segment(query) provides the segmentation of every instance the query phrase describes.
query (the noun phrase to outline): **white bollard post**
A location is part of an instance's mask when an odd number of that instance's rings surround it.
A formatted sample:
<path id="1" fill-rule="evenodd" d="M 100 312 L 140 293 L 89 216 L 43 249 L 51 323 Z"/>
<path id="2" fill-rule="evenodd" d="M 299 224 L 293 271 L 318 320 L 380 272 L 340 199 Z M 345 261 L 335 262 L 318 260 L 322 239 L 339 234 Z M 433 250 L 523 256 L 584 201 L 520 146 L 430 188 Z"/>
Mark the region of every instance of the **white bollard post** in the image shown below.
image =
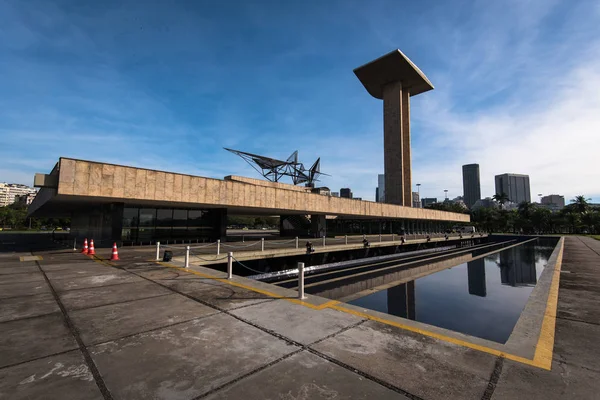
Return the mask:
<path id="1" fill-rule="evenodd" d="M 221 242 L 219 238 L 217 241 L 217 255 L 221 254 L 220 253 L 220 246 Z"/>
<path id="2" fill-rule="evenodd" d="M 76 251 L 77 250 L 76 245 L 76 238 L 74 238 L 73 251 Z"/>
<path id="3" fill-rule="evenodd" d="M 265 252 L 264 251 L 264 238 L 261 238 L 261 251 Z"/>
<path id="4" fill-rule="evenodd" d="M 324 235 L 322 238 L 322 244 L 324 248 L 326 245 L 326 238 Z"/>
<path id="5" fill-rule="evenodd" d="M 302 300 L 306 298 L 304 294 L 304 263 L 300 262 L 298 264 L 298 299 Z"/>
<path id="6" fill-rule="evenodd" d="M 232 252 L 228 252 L 227 265 L 227 279 L 232 279 L 232 264 L 233 254 Z"/>
<path id="7" fill-rule="evenodd" d="M 345 235 L 345 245 L 349 244 L 348 243 L 348 237 L 349 236 Z"/>
<path id="8" fill-rule="evenodd" d="M 186 246 L 185 261 L 185 268 L 189 268 L 189 262 L 190 246 Z"/>
<path id="9" fill-rule="evenodd" d="M 299 239 L 296 235 L 295 240 L 295 246 L 297 250 L 299 247 Z"/>
<path id="10" fill-rule="evenodd" d="M 160 260 L 160 242 L 157 241 L 156 244 L 156 261 Z"/>

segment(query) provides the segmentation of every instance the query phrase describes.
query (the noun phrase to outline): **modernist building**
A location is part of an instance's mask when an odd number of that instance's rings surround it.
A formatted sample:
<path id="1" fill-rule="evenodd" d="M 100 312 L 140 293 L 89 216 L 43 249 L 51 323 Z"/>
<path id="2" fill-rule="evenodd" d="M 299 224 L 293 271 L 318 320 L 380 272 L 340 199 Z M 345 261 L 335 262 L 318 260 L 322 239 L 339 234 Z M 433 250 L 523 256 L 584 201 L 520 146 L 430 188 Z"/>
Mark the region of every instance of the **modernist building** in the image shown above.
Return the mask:
<path id="1" fill-rule="evenodd" d="M 422 208 L 426 208 L 427 206 L 438 202 L 438 199 L 436 198 L 425 198 L 421 199 Z"/>
<path id="2" fill-rule="evenodd" d="M 167 239 L 186 239 L 213 240 L 226 237 L 227 215 L 278 215 L 299 220 L 309 215 L 312 231 L 359 233 L 368 232 L 399 233 L 404 229 L 438 230 L 444 224 L 468 223 L 470 219 L 468 215 L 341 198 L 313 193 L 311 188 L 229 175 L 221 180 L 153 170 L 65 158 L 61 158 L 50 174 L 36 174 L 35 185 L 42 188 L 29 208 L 29 216 L 68 217 L 72 219 L 72 234 L 76 236 L 122 242 L 148 242 Z"/>
<path id="3" fill-rule="evenodd" d="M 541 204 L 552 210 L 559 210 L 565 207 L 565 201 L 564 196 L 555 194 L 544 196 L 541 199 Z"/>
<path id="4" fill-rule="evenodd" d="M 505 193 L 508 197 L 509 201 L 518 204 L 525 202 L 531 202 L 529 175 L 506 173 L 504 174 L 495 176 L 495 188 L 496 194 L 500 194 Z"/>
<path id="5" fill-rule="evenodd" d="M 36 189 L 30 187 L 26 185 L 18 184 L 14 184 L 0 183 L 0 207 L 9 205 L 15 203 L 21 196 L 25 196 L 23 201 L 27 204 L 30 204 L 37 193 Z"/>
<path id="6" fill-rule="evenodd" d="M 470 210 L 476 202 L 481 199 L 480 179 L 480 175 L 479 164 L 468 164 L 462 166 L 463 182 L 463 200 L 466 205 Z"/>
<path id="7" fill-rule="evenodd" d="M 350 188 L 341 188 L 340 191 L 340 197 L 343 198 L 351 199 L 353 198 L 353 194 Z"/>
<path id="8" fill-rule="evenodd" d="M 419 208 L 421 207 L 420 196 L 418 192 L 412 192 L 412 207 Z"/>

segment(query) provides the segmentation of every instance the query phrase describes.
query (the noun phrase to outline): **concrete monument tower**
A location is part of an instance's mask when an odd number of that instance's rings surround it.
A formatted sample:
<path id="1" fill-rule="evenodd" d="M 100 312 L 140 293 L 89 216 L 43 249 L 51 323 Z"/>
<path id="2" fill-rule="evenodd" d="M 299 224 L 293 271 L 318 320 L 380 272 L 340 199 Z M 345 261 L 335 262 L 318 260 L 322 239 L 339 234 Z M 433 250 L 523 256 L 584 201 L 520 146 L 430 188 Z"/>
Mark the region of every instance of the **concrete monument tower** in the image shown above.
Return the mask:
<path id="1" fill-rule="evenodd" d="M 354 70 L 354 72 L 366 89 L 373 97 L 383 100 L 384 118 L 384 164 L 385 186 L 385 202 L 393 204 L 411 207 L 412 203 L 410 134 L 410 97 L 433 89 L 433 85 L 414 63 L 399 50 L 395 50 L 379 58 Z"/>

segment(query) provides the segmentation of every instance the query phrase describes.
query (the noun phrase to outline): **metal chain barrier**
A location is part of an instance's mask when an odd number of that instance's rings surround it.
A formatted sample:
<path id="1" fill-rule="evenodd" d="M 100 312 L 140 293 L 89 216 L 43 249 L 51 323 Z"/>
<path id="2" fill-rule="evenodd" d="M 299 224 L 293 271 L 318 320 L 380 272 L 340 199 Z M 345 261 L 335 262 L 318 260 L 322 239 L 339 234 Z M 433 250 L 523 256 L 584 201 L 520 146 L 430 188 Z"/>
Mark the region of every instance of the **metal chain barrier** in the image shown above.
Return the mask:
<path id="1" fill-rule="evenodd" d="M 264 243 L 269 244 L 283 244 L 292 243 L 296 241 L 296 239 L 290 239 L 292 240 L 284 241 L 267 241 Z"/>
<path id="2" fill-rule="evenodd" d="M 248 245 L 243 245 L 239 246 L 227 244 L 221 243 L 221 246 L 225 247 L 236 248 L 246 248 L 254 246 L 261 243 L 260 241 L 256 242 L 255 242 Z"/>
<path id="3" fill-rule="evenodd" d="M 224 256 L 224 257 L 212 259 L 205 259 L 201 257 L 194 253 L 191 253 L 191 255 L 199 259 L 200 260 L 208 262 L 218 261 L 222 260 L 227 259 L 227 255 Z"/>
<path id="4" fill-rule="evenodd" d="M 232 255 L 233 260 L 234 260 L 243 267 L 253 272 L 260 274 L 264 274 L 266 272 L 262 271 L 258 271 L 249 267 L 238 260 Z"/>
<path id="5" fill-rule="evenodd" d="M 209 243 L 204 245 L 190 247 L 190 249 L 196 249 L 209 247 L 214 245 L 218 243 L 216 242 L 211 242 L 213 243 Z"/>

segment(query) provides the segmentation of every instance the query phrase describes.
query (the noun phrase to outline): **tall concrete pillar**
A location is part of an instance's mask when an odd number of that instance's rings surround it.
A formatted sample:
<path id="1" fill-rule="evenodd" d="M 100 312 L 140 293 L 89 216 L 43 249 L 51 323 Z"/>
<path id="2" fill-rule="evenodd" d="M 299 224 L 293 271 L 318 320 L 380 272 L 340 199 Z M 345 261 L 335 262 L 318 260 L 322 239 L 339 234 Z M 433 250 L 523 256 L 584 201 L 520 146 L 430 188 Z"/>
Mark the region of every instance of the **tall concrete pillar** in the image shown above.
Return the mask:
<path id="1" fill-rule="evenodd" d="M 410 96 L 416 95 L 432 89 L 433 86 L 422 72 L 399 50 L 395 50 L 379 58 L 354 70 L 356 75 L 369 93 L 374 97 L 383 100 L 384 118 L 384 162 L 385 184 L 385 202 L 388 203 L 412 207 L 411 159 L 410 144 Z"/>
<path id="2" fill-rule="evenodd" d="M 321 237 L 327 233 L 326 230 L 326 216 L 324 215 L 311 215 L 311 233 L 313 237 Z"/>

